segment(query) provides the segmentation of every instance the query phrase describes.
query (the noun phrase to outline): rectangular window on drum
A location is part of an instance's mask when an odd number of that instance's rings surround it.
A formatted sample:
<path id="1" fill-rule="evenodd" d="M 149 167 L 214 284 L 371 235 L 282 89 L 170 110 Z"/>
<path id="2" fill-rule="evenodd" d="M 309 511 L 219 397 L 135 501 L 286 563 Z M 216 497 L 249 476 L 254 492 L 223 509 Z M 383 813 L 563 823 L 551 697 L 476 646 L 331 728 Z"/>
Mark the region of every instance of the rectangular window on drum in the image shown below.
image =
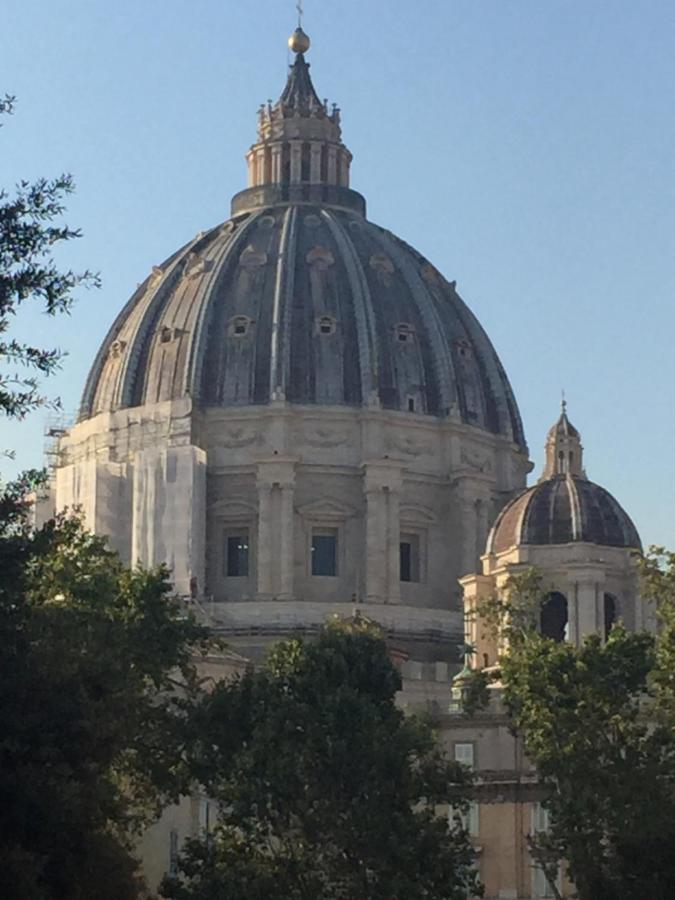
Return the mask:
<path id="1" fill-rule="evenodd" d="M 337 576 L 337 530 L 331 529 L 313 530 L 311 549 L 311 572 L 313 576 Z"/>
<path id="2" fill-rule="evenodd" d="M 227 577 L 247 577 L 249 573 L 249 542 L 247 530 L 242 530 L 237 533 L 229 533 L 226 535 L 225 548 L 225 573 Z"/>
<path id="3" fill-rule="evenodd" d="M 420 579 L 420 567 L 419 536 L 412 534 L 402 534 L 400 542 L 400 580 L 403 582 L 418 582 Z"/>

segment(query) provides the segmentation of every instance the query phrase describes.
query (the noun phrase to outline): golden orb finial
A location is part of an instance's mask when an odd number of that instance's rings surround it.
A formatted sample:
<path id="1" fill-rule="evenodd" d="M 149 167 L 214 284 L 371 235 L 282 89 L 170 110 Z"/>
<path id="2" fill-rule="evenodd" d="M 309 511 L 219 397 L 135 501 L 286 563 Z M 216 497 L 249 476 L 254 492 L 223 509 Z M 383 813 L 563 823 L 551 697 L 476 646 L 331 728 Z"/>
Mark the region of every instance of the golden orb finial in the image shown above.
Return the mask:
<path id="1" fill-rule="evenodd" d="M 289 39 L 288 44 L 289 47 L 292 52 L 298 54 L 304 54 L 309 50 L 311 43 L 309 36 L 303 31 L 302 27 L 298 26 Z"/>

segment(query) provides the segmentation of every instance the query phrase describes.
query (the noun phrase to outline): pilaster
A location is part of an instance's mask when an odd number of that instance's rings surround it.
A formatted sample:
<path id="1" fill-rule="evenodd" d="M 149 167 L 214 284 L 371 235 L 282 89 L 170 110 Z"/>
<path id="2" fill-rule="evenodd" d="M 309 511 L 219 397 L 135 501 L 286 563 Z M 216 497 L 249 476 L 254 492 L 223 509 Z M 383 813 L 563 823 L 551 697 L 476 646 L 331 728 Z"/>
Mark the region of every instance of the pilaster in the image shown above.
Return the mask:
<path id="1" fill-rule="evenodd" d="M 388 460 L 364 461 L 364 489 L 366 500 L 366 597 L 369 602 L 388 603 L 400 603 L 400 522 L 399 517 L 400 499 L 403 477 L 403 463 Z"/>
<path id="2" fill-rule="evenodd" d="M 316 184 L 321 182 L 321 166 L 322 144 L 318 142 L 312 142 L 311 145 L 310 182 Z"/>
<path id="3" fill-rule="evenodd" d="M 258 595 L 260 599 L 291 599 L 294 595 L 294 494 L 296 458 L 275 456 L 257 461 L 258 525 L 257 559 L 258 563 Z"/>
<path id="4" fill-rule="evenodd" d="M 302 143 L 298 141 L 290 141 L 290 183 L 297 184 L 301 182 L 302 166 Z"/>

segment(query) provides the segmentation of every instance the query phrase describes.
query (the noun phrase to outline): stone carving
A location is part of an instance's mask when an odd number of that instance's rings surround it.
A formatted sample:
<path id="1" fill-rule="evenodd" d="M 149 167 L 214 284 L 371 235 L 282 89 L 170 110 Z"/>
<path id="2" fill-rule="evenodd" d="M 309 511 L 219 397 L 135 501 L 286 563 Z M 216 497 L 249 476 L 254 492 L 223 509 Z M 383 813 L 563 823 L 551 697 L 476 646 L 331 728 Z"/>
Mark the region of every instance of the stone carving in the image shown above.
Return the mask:
<path id="1" fill-rule="evenodd" d="M 378 253 L 371 256 L 369 262 L 370 266 L 376 273 L 379 280 L 388 287 L 392 282 L 392 276 L 395 270 L 394 265 L 387 255 L 382 253 Z"/>
<path id="2" fill-rule="evenodd" d="M 431 509 L 423 505 L 414 503 L 405 503 L 400 506 L 399 514 L 401 523 L 409 525 L 416 525 L 420 526 L 434 524 L 437 520 L 437 516 Z"/>
<path id="3" fill-rule="evenodd" d="M 439 286 L 442 282 L 442 277 L 436 268 L 429 263 L 427 263 L 421 267 L 421 275 L 424 281 L 434 286 Z"/>
<path id="4" fill-rule="evenodd" d="M 120 340 L 116 340 L 112 342 L 110 347 L 109 354 L 111 358 L 116 359 L 120 357 L 123 353 L 128 342 Z"/>
<path id="5" fill-rule="evenodd" d="M 213 264 L 212 262 L 201 257 L 197 252 L 193 251 L 188 254 L 185 262 L 184 275 L 189 279 L 194 278 L 210 270 Z"/>
<path id="6" fill-rule="evenodd" d="M 332 521 L 337 522 L 342 521 L 356 514 L 353 508 L 331 498 L 324 497 L 312 502 L 297 508 L 297 512 L 304 518 L 310 520 L 317 520 L 323 522 Z"/>
<path id="7" fill-rule="evenodd" d="M 265 251 L 257 249 L 253 245 L 249 244 L 242 253 L 239 260 L 239 264 L 244 268 L 258 268 L 267 264 L 267 255 Z"/>
<path id="8" fill-rule="evenodd" d="M 307 255 L 306 260 L 311 266 L 317 270 L 322 271 L 326 270 L 335 263 L 335 260 L 332 253 L 327 248 L 320 246 L 315 246 Z"/>
<path id="9" fill-rule="evenodd" d="M 258 223 L 258 228 L 262 230 L 270 230 L 274 228 L 275 222 L 275 218 L 270 215 L 266 215 L 261 218 Z"/>
<path id="10" fill-rule="evenodd" d="M 158 266 L 154 266 L 148 283 L 148 289 L 153 290 L 158 286 L 161 281 L 164 274 L 162 268 Z"/>
<path id="11" fill-rule="evenodd" d="M 410 456 L 419 456 L 428 454 L 432 452 L 433 448 L 431 442 L 408 436 L 401 436 L 399 437 L 391 437 L 388 442 L 389 449 Z"/>
<path id="12" fill-rule="evenodd" d="M 475 471 L 485 474 L 489 474 L 493 472 L 493 463 L 489 456 L 481 453 L 477 450 L 473 450 L 464 446 L 462 447 L 460 459 L 462 464 Z"/>
<path id="13" fill-rule="evenodd" d="M 458 353 L 461 358 L 466 359 L 470 358 L 471 354 L 471 344 L 465 339 L 461 338 L 454 341 L 454 346 Z"/>
<path id="14" fill-rule="evenodd" d="M 257 507 L 244 498 L 238 497 L 229 497 L 229 498 L 214 501 L 209 507 L 209 513 L 217 518 L 232 521 L 242 521 L 254 519 L 257 514 Z"/>
<path id="15" fill-rule="evenodd" d="M 306 436 L 306 441 L 310 446 L 317 447 L 323 447 L 328 448 L 342 446 L 347 443 L 345 433 L 334 429 L 324 428 L 317 428 L 315 431 Z"/>
<path id="16" fill-rule="evenodd" d="M 237 449 L 252 445 L 259 442 L 259 435 L 254 429 L 238 428 L 233 428 L 226 432 L 221 438 L 220 443 L 223 447 L 230 449 Z"/>

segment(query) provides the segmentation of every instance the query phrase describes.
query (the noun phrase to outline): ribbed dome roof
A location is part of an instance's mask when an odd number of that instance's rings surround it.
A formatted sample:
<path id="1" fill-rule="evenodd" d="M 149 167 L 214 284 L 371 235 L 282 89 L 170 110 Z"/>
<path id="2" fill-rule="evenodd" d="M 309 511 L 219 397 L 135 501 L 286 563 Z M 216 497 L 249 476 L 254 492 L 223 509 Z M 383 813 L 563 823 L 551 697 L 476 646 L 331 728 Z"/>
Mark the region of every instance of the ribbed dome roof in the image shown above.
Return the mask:
<path id="1" fill-rule="evenodd" d="M 199 237 L 154 271 L 123 309 L 103 343 L 87 381 L 82 404 L 82 416 L 190 395 L 198 406 L 225 406 L 268 403 L 275 395 L 300 404 L 374 405 L 442 416 L 454 410 L 462 421 L 502 435 L 524 446 L 520 417 L 507 377 L 486 334 L 453 287 L 425 259 L 400 240 L 357 214 L 331 206 L 291 205 L 259 209 L 229 221 Z"/>
<path id="2" fill-rule="evenodd" d="M 196 408 L 264 404 L 280 398 L 298 404 L 365 406 L 451 417 L 525 445 L 520 417 L 509 382 L 487 335 L 454 289 L 425 258 L 386 230 L 366 221 L 364 197 L 349 188 L 351 154 L 342 141 L 340 111 L 317 98 L 302 50 L 310 46 L 307 40 L 292 45 L 297 55 L 278 103 L 262 105 L 258 118 L 258 139 L 247 154 L 250 187 L 233 198 L 232 219 L 193 240 L 151 273 L 119 315 L 97 355 L 83 394 L 81 416 L 190 396 Z"/>
<path id="3" fill-rule="evenodd" d="M 550 545 L 585 542 L 606 546 L 640 549 L 641 543 L 636 528 L 628 515 L 608 491 L 583 477 L 567 473 L 551 477 L 524 491 L 502 510 L 488 538 L 487 553 L 498 553 L 519 545 Z"/>

